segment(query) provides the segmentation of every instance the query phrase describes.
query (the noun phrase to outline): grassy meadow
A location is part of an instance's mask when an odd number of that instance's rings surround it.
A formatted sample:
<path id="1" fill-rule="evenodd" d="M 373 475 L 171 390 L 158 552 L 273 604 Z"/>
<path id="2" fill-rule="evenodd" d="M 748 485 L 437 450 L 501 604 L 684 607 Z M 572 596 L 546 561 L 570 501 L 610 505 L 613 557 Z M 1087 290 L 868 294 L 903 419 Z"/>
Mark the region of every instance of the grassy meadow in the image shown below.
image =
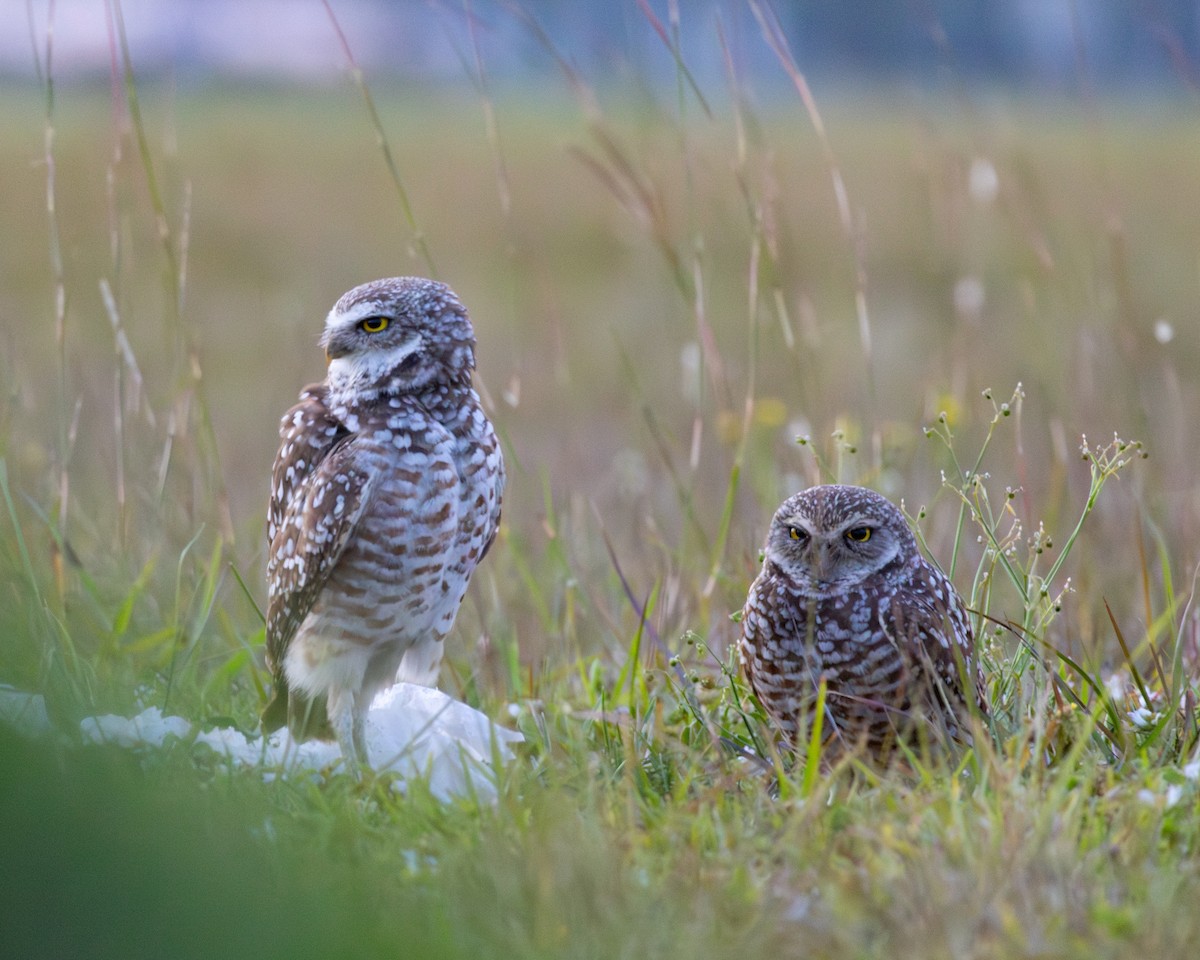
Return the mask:
<path id="1" fill-rule="evenodd" d="M 169 83 L 8 85 L 0 103 L 0 629 L 0 682 L 45 695 L 56 737 L 28 743 L 0 726 L 0 942 L 11 956 L 1036 957 L 1193 957 L 1200 934 L 1200 621 L 1192 598 L 1200 537 L 1200 417 L 1200 139 L 1194 102 L 1140 104 L 890 91 L 815 91 L 823 134 L 798 94 L 762 97 L 740 76 L 698 98 L 688 83 L 624 88 L 552 72 L 539 85 L 402 88 L 369 81 L 378 128 L 355 87 L 178 87 Z M 401 796 L 380 779 L 264 780 L 184 741 L 148 757 L 79 744 L 82 717 L 154 706 L 196 722 L 254 730 L 263 700 L 264 513 L 279 416 L 324 367 L 316 340 L 329 305 L 355 283 L 401 273 L 435 274 L 457 290 L 476 322 L 480 381 L 510 464 L 502 530 L 459 616 L 440 685 L 526 736 L 520 757 L 503 771 L 498 804 L 438 803 L 415 783 Z M 769 516 L 787 494 L 822 479 L 866 484 L 899 501 L 977 615 L 995 721 L 958 767 L 918 763 L 901 774 L 805 758 L 768 776 L 740 750 L 779 761 L 730 650 Z"/>

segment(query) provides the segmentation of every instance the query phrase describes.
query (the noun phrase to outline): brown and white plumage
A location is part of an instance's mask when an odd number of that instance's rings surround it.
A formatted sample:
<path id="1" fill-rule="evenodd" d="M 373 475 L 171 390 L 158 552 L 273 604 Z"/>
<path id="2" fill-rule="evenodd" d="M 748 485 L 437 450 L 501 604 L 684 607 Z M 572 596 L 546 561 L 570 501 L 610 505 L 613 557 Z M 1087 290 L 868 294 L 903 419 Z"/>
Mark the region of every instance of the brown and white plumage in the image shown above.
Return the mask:
<path id="1" fill-rule="evenodd" d="M 505 471 L 498 440 L 471 385 L 476 337 L 465 309 L 448 286 L 420 278 L 391 278 L 358 286 L 340 298 L 328 316 L 321 341 L 331 362 L 325 382 L 307 387 L 280 423 L 281 444 L 274 467 L 268 517 L 268 585 L 267 660 L 275 681 L 274 697 L 263 713 L 264 728 L 274 730 L 286 723 L 299 739 L 335 734 L 346 757 L 365 763 L 364 716 L 376 694 L 400 679 L 429 684 L 435 681 L 443 646 L 474 571 L 497 533 Z"/>
<path id="2" fill-rule="evenodd" d="M 806 489 L 783 502 L 770 524 L 762 569 L 750 589 L 741 620 L 740 659 L 754 692 L 785 739 L 794 745 L 811 731 L 820 682 L 826 685 L 824 726 L 830 746 L 837 750 L 863 748 L 878 759 L 886 759 L 899 739 L 933 745 L 950 740 L 969 741 L 969 713 L 986 714 L 987 704 L 969 616 L 949 580 L 922 557 L 902 513 L 883 496 L 859 486 L 827 485 Z"/>

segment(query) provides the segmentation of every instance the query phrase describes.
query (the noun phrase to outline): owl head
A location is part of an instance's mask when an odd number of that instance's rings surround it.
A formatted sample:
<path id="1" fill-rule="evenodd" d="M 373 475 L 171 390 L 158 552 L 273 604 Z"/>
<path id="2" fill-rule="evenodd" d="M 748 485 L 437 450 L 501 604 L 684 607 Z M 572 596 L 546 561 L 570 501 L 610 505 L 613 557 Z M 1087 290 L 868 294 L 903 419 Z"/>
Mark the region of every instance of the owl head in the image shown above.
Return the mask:
<path id="1" fill-rule="evenodd" d="M 918 556 L 914 538 L 900 510 L 880 494 L 862 487 L 841 485 L 821 485 L 804 490 L 787 499 L 774 515 L 766 542 L 766 557 L 807 591 L 817 594 L 837 590 L 875 574 L 903 566 L 911 557 Z"/>
<path id="2" fill-rule="evenodd" d="M 398 277 L 373 281 L 359 286 L 344 294 L 329 312 L 320 342 L 329 361 L 328 382 L 335 391 L 366 396 L 417 391 L 442 383 L 456 383 L 469 378 L 474 366 L 474 331 L 465 308 L 450 288 L 439 282 L 417 277 Z"/>

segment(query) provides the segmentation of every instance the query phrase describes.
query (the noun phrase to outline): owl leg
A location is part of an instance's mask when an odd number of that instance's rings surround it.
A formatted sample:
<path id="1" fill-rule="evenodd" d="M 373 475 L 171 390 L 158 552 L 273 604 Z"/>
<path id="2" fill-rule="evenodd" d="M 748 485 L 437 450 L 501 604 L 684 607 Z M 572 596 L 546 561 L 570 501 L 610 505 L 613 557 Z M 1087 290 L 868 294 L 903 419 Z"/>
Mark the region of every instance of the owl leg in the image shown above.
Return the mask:
<path id="1" fill-rule="evenodd" d="M 356 701 L 355 705 L 352 711 L 352 722 L 351 735 L 354 749 L 363 767 L 369 766 L 369 760 L 365 736 L 365 720 L 366 708 L 360 701 Z"/>
<path id="2" fill-rule="evenodd" d="M 423 686 L 436 687 L 440 665 L 444 650 L 443 633 L 438 632 L 426 637 L 409 647 L 405 652 L 397 672 L 387 680 L 388 685 L 394 682 L 407 682 Z"/>
<path id="3" fill-rule="evenodd" d="M 369 764 L 365 743 L 365 711 L 360 710 L 353 693 L 345 690 L 330 691 L 328 699 L 328 710 L 330 722 L 347 766 L 353 772 L 360 774 Z"/>

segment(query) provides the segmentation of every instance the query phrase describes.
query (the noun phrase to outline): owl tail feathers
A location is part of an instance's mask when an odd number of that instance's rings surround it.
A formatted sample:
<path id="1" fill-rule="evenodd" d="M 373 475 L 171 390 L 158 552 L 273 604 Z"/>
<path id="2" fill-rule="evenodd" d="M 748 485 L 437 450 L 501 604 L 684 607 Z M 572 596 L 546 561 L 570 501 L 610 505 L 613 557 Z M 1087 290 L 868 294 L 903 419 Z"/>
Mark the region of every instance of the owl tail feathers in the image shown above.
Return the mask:
<path id="1" fill-rule="evenodd" d="M 269 701 L 260 714 L 260 723 L 264 733 L 269 734 L 283 727 L 287 722 L 288 692 L 285 686 L 277 684 Z"/>
<path id="2" fill-rule="evenodd" d="M 308 698 L 297 692 L 289 689 L 285 682 L 277 681 L 272 697 L 260 715 L 260 720 L 263 731 L 268 734 L 287 726 L 296 740 L 302 742 L 312 739 L 333 739 L 333 732 L 328 718 L 325 697 Z"/>

